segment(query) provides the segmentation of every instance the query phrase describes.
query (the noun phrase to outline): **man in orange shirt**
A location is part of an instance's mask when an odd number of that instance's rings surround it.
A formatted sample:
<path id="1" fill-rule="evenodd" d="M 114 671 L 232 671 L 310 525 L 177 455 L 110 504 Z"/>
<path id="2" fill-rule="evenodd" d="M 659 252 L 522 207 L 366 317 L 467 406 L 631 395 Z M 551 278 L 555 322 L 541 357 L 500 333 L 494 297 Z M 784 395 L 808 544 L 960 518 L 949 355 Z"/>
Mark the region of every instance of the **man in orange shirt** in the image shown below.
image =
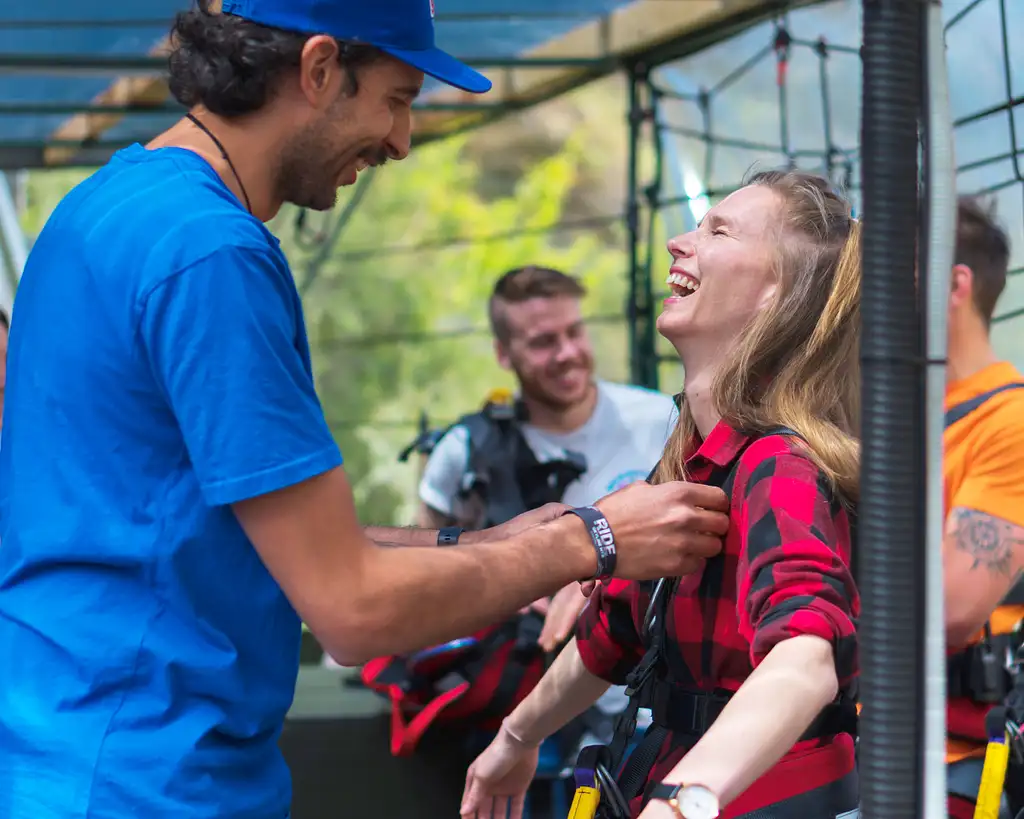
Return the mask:
<path id="1" fill-rule="evenodd" d="M 959 201 L 955 259 L 951 282 L 944 469 L 946 521 L 943 549 L 949 681 L 947 757 L 950 819 L 972 819 L 986 745 L 985 716 L 993 706 L 1003 701 L 1011 684 L 1008 657 L 1021 645 L 1024 616 L 1024 377 L 1011 363 L 997 359 L 988 334 L 996 303 L 1005 286 L 1009 259 L 1008 239 L 989 213 L 972 199 Z M 1013 778 L 1024 777 L 1019 767 Z"/>

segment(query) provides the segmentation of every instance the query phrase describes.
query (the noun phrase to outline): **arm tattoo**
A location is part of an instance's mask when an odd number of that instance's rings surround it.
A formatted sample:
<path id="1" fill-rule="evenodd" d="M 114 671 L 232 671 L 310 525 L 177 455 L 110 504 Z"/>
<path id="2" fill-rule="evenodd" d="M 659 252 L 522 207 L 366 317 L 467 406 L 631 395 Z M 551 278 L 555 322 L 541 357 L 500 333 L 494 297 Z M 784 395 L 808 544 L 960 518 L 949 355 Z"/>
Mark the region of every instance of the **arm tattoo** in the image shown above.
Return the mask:
<path id="1" fill-rule="evenodd" d="M 955 525 L 955 543 L 957 549 L 970 555 L 973 560 L 972 569 L 983 568 L 1006 577 L 1011 576 L 1019 549 L 1024 548 L 1024 535 L 1020 527 L 988 514 L 971 509 L 955 508 L 951 512 Z"/>

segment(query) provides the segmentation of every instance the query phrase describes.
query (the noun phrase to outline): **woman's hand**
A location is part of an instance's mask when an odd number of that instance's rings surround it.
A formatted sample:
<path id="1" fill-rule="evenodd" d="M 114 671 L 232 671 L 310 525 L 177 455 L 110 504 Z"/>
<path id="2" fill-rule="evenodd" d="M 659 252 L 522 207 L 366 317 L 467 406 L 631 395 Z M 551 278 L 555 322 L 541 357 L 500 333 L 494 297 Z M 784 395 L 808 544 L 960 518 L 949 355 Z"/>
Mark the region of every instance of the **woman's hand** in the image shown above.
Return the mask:
<path id="1" fill-rule="evenodd" d="M 553 652 L 564 643 L 572 632 L 578 618 L 587 601 L 580 584 L 574 582 L 560 590 L 552 599 L 544 612 L 546 615 L 541 634 L 538 641 L 541 647 L 547 652 Z"/>
<path id="2" fill-rule="evenodd" d="M 503 725 L 494 739 L 469 768 L 460 812 L 461 816 L 478 819 L 522 819 L 525 794 L 535 775 L 538 763 L 539 749 L 522 743 L 512 736 Z"/>

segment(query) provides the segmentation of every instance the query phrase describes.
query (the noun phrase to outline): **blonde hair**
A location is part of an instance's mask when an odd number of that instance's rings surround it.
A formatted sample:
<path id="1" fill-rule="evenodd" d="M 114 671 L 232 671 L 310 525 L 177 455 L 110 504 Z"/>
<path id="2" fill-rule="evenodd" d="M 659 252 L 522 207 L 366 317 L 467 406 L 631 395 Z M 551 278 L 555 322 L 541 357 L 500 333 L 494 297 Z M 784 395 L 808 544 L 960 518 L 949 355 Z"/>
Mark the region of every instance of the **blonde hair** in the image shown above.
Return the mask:
<path id="1" fill-rule="evenodd" d="M 774 263 L 778 285 L 773 302 L 748 324 L 718 371 L 710 391 L 717 413 L 732 427 L 754 435 L 781 425 L 792 429 L 803 439 L 805 451 L 847 501 L 856 502 L 859 492 L 860 375 L 859 358 L 861 284 L 860 224 L 851 218 L 849 205 L 820 177 L 800 170 L 759 172 L 745 184 L 765 186 L 776 193 L 782 202 L 782 221 L 777 232 Z M 654 478 L 656 482 L 685 479 L 685 461 L 700 441 L 684 395 L 680 402 L 680 419 L 670 438 Z"/>

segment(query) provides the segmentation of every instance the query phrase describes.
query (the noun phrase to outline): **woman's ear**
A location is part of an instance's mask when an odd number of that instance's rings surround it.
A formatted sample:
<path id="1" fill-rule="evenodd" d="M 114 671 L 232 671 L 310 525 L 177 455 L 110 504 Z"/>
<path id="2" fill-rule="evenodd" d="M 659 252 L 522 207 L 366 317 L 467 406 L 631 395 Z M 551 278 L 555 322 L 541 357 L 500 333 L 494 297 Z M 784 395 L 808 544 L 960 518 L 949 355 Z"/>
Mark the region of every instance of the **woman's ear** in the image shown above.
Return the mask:
<path id="1" fill-rule="evenodd" d="M 767 285 L 762 292 L 758 301 L 758 309 L 760 313 L 769 308 L 775 298 L 777 290 L 777 284 L 773 282 Z"/>

